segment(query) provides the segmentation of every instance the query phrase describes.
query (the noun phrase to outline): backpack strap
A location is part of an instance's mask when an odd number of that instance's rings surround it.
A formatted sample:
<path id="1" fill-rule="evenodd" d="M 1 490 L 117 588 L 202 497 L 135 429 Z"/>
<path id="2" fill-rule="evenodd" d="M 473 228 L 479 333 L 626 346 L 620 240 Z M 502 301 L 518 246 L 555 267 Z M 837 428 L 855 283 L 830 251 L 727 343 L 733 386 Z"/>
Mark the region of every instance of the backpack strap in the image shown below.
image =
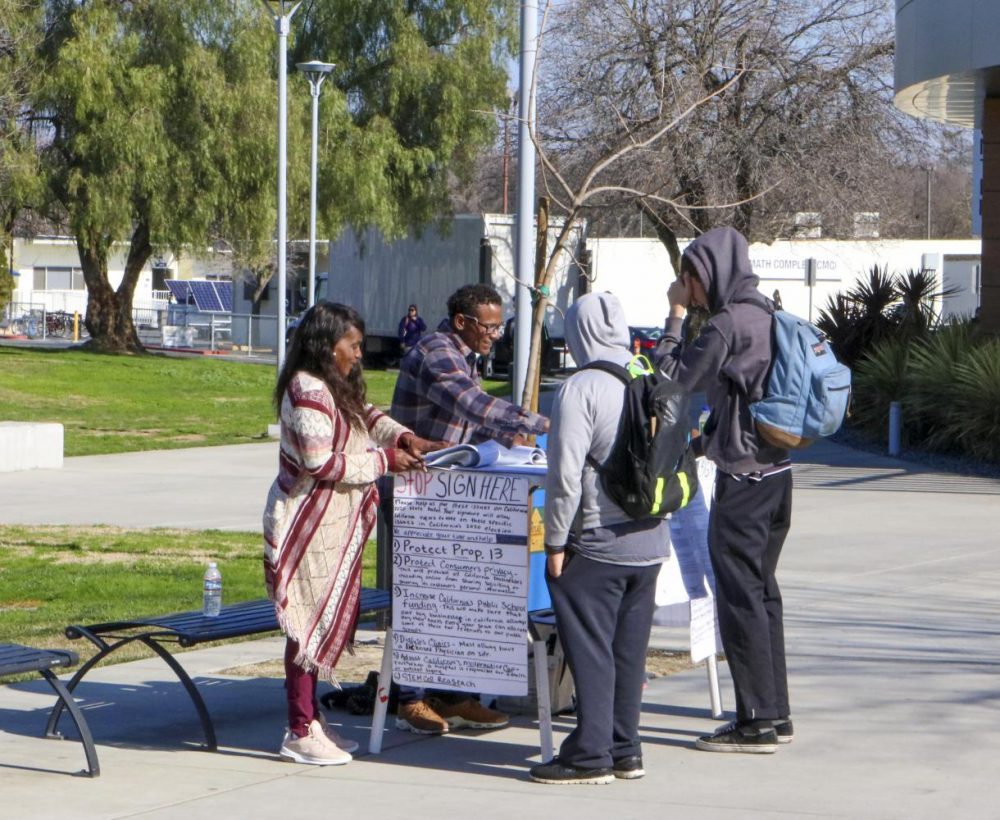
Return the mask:
<path id="1" fill-rule="evenodd" d="M 772 356 L 764 377 L 763 383 L 765 394 L 774 369 L 776 354 L 775 329 L 777 320 L 776 314 L 779 310 L 783 310 L 766 297 L 762 297 L 763 301 L 754 299 L 741 300 L 733 304 L 741 303 L 754 305 L 766 311 L 771 318 L 771 335 Z M 747 400 L 749 403 L 749 394 L 743 393 Z"/>
<path id="2" fill-rule="evenodd" d="M 632 381 L 632 377 L 627 368 L 609 361 L 603 360 L 595 360 L 583 366 L 580 370 L 585 370 L 589 369 L 602 371 L 611 374 L 623 382 L 626 386 Z"/>
<path id="3" fill-rule="evenodd" d="M 585 370 L 589 369 L 602 371 L 614 376 L 622 382 L 627 389 L 633 378 L 628 369 L 624 366 L 605 360 L 594 360 L 583 366 L 580 370 Z M 588 452 L 585 458 L 586 462 L 599 474 L 603 472 L 603 465 L 599 462 Z"/>
<path id="4" fill-rule="evenodd" d="M 761 300 L 755 299 L 745 299 L 736 301 L 731 304 L 750 304 L 759 307 L 772 315 L 779 309 L 776 305 L 765 297 L 762 296 Z"/>

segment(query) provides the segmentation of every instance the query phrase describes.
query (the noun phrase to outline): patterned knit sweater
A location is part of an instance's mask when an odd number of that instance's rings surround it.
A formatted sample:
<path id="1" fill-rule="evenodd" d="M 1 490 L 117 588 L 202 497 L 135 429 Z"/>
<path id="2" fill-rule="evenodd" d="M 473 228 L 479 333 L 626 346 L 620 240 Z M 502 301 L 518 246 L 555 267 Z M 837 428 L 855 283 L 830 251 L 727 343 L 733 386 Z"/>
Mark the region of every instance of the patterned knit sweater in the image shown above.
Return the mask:
<path id="1" fill-rule="evenodd" d="M 333 681 L 333 670 L 344 648 L 353 640 L 360 600 L 362 550 L 376 520 L 377 496 L 373 481 L 388 472 L 389 462 L 386 450 L 396 446 L 401 435 L 410 431 L 370 405 L 366 407 L 365 431 L 351 425 L 345 413 L 337 408 L 325 382 L 305 372 L 298 372 L 291 380 L 281 403 L 279 474 L 270 489 L 263 517 L 265 585 L 283 631 L 301 647 L 296 663 Z"/>

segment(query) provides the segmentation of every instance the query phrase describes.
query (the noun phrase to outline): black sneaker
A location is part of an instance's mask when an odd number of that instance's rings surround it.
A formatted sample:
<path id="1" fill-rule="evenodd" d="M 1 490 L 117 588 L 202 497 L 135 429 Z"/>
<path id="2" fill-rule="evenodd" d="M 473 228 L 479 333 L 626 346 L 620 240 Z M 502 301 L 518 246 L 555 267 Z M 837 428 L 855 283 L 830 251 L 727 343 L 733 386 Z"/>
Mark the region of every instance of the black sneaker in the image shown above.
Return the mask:
<path id="1" fill-rule="evenodd" d="M 539 783 L 555 785 L 574 784 L 584 784 L 599 785 L 614 782 L 615 776 L 610 768 L 586 768 L 564 763 L 557 757 L 550 762 L 531 767 L 529 774 L 532 780 Z"/>
<path id="2" fill-rule="evenodd" d="M 695 747 L 700 750 L 714 752 L 765 753 L 773 753 L 777 751 L 778 741 L 777 734 L 770 722 L 756 727 L 752 723 L 743 725 L 733 722 L 718 729 L 714 734 L 698 738 L 695 743 Z"/>
<path id="3" fill-rule="evenodd" d="M 637 779 L 643 777 L 645 773 L 641 756 L 635 755 L 622 758 L 613 762 L 612 772 L 614 777 L 620 779 Z"/>
<path id="4" fill-rule="evenodd" d="M 777 736 L 777 740 L 779 744 L 784 744 L 791 743 L 794 738 L 794 731 L 791 719 L 773 720 L 773 726 Z"/>

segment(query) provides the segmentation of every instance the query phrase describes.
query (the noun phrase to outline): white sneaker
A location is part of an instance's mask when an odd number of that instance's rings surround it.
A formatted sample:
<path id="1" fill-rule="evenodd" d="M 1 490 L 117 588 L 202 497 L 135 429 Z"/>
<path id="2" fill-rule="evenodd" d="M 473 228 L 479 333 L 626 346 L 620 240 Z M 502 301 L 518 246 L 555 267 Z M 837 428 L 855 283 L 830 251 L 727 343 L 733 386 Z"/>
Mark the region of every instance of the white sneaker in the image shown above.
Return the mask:
<path id="1" fill-rule="evenodd" d="M 349 753 L 337 747 L 327 736 L 318 720 L 314 720 L 309 724 L 307 736 L 298 737 L 287 729 L 278 755 L 284 760 L 311 765 L 343 765 L 350 762 L 353 758 Z"/>
<path id="2" fill-rule="evenodd" d="M 317 720 L 328 738 L 340 749 L 349 753 L 353 753 L 359 749 L 359 743 L 353 740 L 346 738 L 341 735 L 330 725 L 322 712 L 317 712 Z"/>

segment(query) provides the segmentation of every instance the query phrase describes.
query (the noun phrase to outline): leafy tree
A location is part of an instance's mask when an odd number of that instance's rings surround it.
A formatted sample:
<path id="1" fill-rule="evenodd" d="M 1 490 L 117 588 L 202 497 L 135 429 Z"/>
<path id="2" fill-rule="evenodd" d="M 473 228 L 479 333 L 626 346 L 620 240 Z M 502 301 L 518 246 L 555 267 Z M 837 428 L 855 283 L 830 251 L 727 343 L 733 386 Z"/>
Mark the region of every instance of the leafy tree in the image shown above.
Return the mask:
<path id="1" fill-rule="evenodd" d="M 9 301 L 14 285 L 11 274 L 14 226 L 23 211 L 39 200 L 41 192 L 34 141 L 26 111 L 32 81 L 37 72 L 33 49 L 41 30 L 41 16 L 36 3 L 25 0 L 4 0 L 0 5 L 0 310 Z"/>
<path id="2" fill-rule="evenodd" d="M 329 161 L 320 170 L 321 218 L 327 231 L 335 235 L 346 222 L 356 227 L 374 225 L 391 237 L 450 214 L 450 184 L 470 177 L 477 157 L 493 138 L 497 127 L 491 112 L 507 99 L 506 61 L 516 34 L 518 4 L 512 0 L 398 0 L 314 0 L 303 5 L 294 23 L 300 33 L 292 47 L 293 61 L 324 59 L 337 64 L 324 89 L 320 112 L 323 119 L 322 150 L 329 152 Z"/>
<path id="3" fill-rule="evenodd" d="M 63 212 L 77 243 L 89 296 L 86 322 L 94 345 L 107 350 L 138 350 L 140 345 L 131 318 L 131 302 L 141 269 L 156 248 L 179 250 L 223 237 L 231 243 L 243 264 L 268 276 L 275 211 L 274 177 L 276 97 L 273 85 L 275 36 L 258 0 L 145 0 L 141 3 L 106 0 L 39 0 L 48 26 L 37 52 L 44 65 L 30 103 L 50 211 Z M 312 0 L 296 15 L 290 63 L 319 56 L 339 65 L 338 74 L 324 92 L 321 155 L 321 223 L 333 234 L 346 222 L 358 227 L 371 223 L 391 234 L 428 221 L 446 200 L 449 173 L 464 174 L 478 146 L 491 137 L 491 120 L 479 113 L 504 95 L 503 46 L 513 29 L 514 4 L 500 0 L 354 3 L 350 0 Z M 308 169 L 308 86 L 289 72 L 289 230 L 305 230 Z M 117 289 L 108 282 L 107 261 L 114 241 L 128 239 L 126 271 Z"/>
<path id="4" fill-rule="evenodd" d="M 273 216 L 271 171 L 274 135 L 269 111 L 273 109 L 265 22 L 260 15 L 234 17 L 234 7 L 203 0 L 149 0 L 140 4 L 103 1 L 51 0 L 45 4 L 48 31 L 38 50 L 45 67 L 33 98 L 34 118 L 42 134 L 41 162 L 51 209 L 63 212 L 77 244 L 88 295 L 86 322 L 94 347 L 111 351 L 136 351 L 141 348 L 131 317 L 132 298 L 141 270 L 157 247 L 203 246 L 213 233 L 225 233 L 263 245 Z M 126 266 L 120 285 L 114 289 L 108 280 L 108 259 L 115 241 L 128 239 Z"/>

